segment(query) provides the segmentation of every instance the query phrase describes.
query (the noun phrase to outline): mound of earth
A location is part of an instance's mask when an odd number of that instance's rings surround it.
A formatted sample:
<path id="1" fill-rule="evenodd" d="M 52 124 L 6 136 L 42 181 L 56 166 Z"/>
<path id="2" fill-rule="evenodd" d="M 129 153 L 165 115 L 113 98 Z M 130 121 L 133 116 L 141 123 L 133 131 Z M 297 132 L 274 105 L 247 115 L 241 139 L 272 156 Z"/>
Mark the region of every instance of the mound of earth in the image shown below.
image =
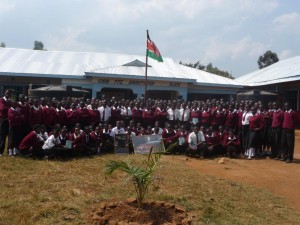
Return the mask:
<path id="1" fill-rule="evenodd" d="M 128 224 L 133 225 L 144 224 L 151 225 L 162 225 L 173 224 L 188 225 L 192 223 L 192 219 L 185 210 L 172 204 L 156 201 L 143 203 L 139 208 L 136 200 L 128 200 L 126 201 L 110 203 L 103 203 L 99 206 L 93 210 L 88 219 L 90 223 L 100 225 L 124 225 Z"/>

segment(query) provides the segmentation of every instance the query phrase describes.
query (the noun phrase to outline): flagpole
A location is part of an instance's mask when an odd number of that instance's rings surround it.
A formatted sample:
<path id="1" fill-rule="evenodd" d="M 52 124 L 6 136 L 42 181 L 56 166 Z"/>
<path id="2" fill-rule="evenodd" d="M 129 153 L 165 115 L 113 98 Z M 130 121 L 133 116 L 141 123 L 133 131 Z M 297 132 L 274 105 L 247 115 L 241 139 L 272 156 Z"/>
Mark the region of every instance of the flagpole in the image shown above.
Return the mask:
<path id="1" fill-rule="evenodd" d="M 147 101 L 147 80 L 148 82 L 147 75 L 148 61 L 147 46 L 149 34 L 147 29 L 146 31 L 147 33 L 146 49 L 146 58 L 145 73 L 145 84 L 144 97 L 144 101 L 145 105 Z"/>

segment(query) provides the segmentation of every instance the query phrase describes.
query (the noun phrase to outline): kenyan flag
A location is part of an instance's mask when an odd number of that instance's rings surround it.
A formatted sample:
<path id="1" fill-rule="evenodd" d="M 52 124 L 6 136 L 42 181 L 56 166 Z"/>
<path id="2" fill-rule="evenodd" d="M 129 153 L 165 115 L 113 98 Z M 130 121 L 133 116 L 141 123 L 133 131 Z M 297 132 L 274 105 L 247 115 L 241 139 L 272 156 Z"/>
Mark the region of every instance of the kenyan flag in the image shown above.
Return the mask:
<path id="1" fill-rule="evenodd" d="M 162 56 L 161 55 L 159 51 L 154 42 L 150 39 L 149 35 L 147 35 L 147 56 L 152 58 L 158 61 L 159 62 L 163 62 Z"/>

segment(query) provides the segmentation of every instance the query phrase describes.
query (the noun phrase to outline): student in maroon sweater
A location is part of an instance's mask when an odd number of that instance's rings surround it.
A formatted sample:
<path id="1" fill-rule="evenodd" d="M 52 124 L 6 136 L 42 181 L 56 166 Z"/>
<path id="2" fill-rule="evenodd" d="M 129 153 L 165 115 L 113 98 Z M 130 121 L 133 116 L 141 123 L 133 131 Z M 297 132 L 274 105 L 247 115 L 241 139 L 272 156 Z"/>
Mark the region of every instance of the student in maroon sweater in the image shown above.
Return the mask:
<path id="1" fill-rule="evenodd" d="M 281 160 L 286 162 L 287 163 L 291 163 L 293 160 L 294 151 L 295 135 L 295 127 L 297 123 L 298 125 L 299 120 L 297 116 L 297 114 L 291 107 L 289 102 L 286 102 L 284 105 L 285 110 L 283 118 L 282 133 L 281 146 L 282 144 L 282 158 Z"/>
<path id="2" fill-rule="evenodd" d="M 207 105 L 204 105 L 203 110 L 201 113 L 201 117 L 202 121 L 201 122 L 202 126 L 204 126 L 206 128 L 210 126 L 211 124 L 212 118 L 212 114 Z"/>
<path id="3" fill-rule="evenodd" d="M 76 109 L 78 110 L 76 110 L 78 114 L 78 119 L 77 123 L 78 121 L 81 125 L 81 129 L 82 128 L 86 126 L 88 126 L 90 121 L 89 122 L 90 117 L 89 116 L 89 112 L 85 105 L 86 104 L 82 101 L 80 104 L 79 108 Z"/>
<path id="4" fill-rule="evenodd" d="M 174 144 L 177 140 L 178 138 L 176 133 L 173 128 L 172 130 L 172 125 L 168 123 L 166 124 L 166 128 L 163 129 L 162 136 L 166 150 L 167 151 L 168 151 L 168 147 L 172 144 Z"/>
<path id="5" fill-rule="evenodd" d="M 211 126 L 212 126 L 214 131 L 217 130 L 220 125 L 222 125 L 223 126 L 225 122 L 226 116 L 225 111 L 222 105 L 220 104 L 219 104 L 216 109 L 212 112 L 212 117 Z"/>
<path id="6" fill-rule="evenodd" d="M 22 132 L 22 128 L 24 125 L 24 116 L 21 111 L 21 110 L 18 106 L 17 102 L 16 101 L 12 103 L 12 107 L 8 110 L 9 130 L 8 143 L 9 154 L 10 156 L 17 155 L 18 153 L 18 149 L 20 142 L 21 142 L 23 133 Z"/>
<path id="7" fill-rule="evenodd" d="M 25 156 L 26 155 L 32 154 L 34 156 L 41 156 L 42 151 L 42 147 L 43 143 L 39 138 L 39 134 L 41 131 L 41 127 L 39 124 L 35 124 L 33 130 L 29 134 L 24 137 L 19 146 L 20 154 Z"/>
<path id="8" fill-rule="evenodd" d="M 233 130 L 229 130 L 228 135 L 224 140 L 223 145 L 226 151 L 227 157 L 229 157 L 229 158 L 236 155 L 237 151 L 238 153 L 240 149 L 240 142 L 237 135 L 235 135 Z"/>
<path id="9" fill-rule="evenodd" d="M 201 112 L 198 107 L 198 103 L 196 102 L 194 102 L 192 107 L 190 111 L 190 120 L 191 126 L 199 126 L 201 122 Z"/>
<path id="10" fill-rule="evenodd" d="M 255 150 L 257 150 L 260 145 L 260 141 L 261 133 L 262 129 L 264 128 L 265 122 L 263 115 L 261 113 L 257 112 L 257 108 L 252 107 L 251 111 L 253 116 L 250 116 L 249 121 L 249 137 L 248 148 L 246 152 L 246 154 L 250 160 L 255 156 Z"/>
<path id="11" fill-rule="evenodd" d="M 67 123 L 67 114 L 65 108 L 62 107 L 62 103 L 60 101 L 59 103 L 58 101 L 56 110 L 57 112 L 57 119 L 56 123 L 62 125 L 60 126 L 65 126 Z"/>
<path id="12" fill-rule="evenodd" d="M 281 144 L 282 128 L 284 113 L 279 106 L 277 102 L 274 102 L 273 105 L 273 112 L 272 121 L 271 128 L 272 126 L 271 141 L 271 147 L 272 157 L 277 160 L 280 159 L 281 159 Z"/>
<path id="13" fill-rule="evenodd" d="M 94 103 L 91 103 L 91 109 L 88 109 L 90 118 L 89 119 L 89 124 L 94 128 L 99 125 L 100 121 L 100 112 L 97 108 L 97 107 L 96 103 L 92 102 Z"/>
<path id="14" fill-rule="evenodd" d="M 5 91 L 4 97 L 0 98 L 0 156 L 2 156 L 4 151 L 6 140 L 7 136 L 9 132 L 8 111 L 12 104 L 10 100 L 8 99 L 10 98 L 13 91 L 14 90 L 9 89 Z"/>
<path id="15" fill-rule="evenodd" d="M 49 101 L 48 104 L 43 107 L 43 119 L 44 123 L 47 127 L 47 131 L 52 131 L 57 120 L 56 102 L 54 100 L 53 102 Z"/>
<path id="16" fill-rule="evenodd" d="M 204 136 L 207 146 L 207 150 L 206 154 L 209 156 L 212 156 L 218 153 L 219 151 L 219 146 L 220 146 L 218 138 L 213 132 L 212 128 L 207 128 Z"/>
<path id="17" fill-rule="evenodd" d="M 33 105 L 30 107 L 29 112 L 29 122 L 31 129 L 33 128 L 35 124 L 43 124 L 43 112 L 42 108 L 39 103 L 40 103 L 38 99 L 34 99 L 33 101 Z"/>
<path id="18" fill-rule="evenodd" d="M 78 121 L 78 112 L 76 111 L 77 107 L 76 109 L 76 104 L 74 103 L 72 103 L 70 107 L 71 108 L 66 111 L 67 117 L 67 127 L 69 132 L 73 132 L 73 130 L 75 126 L 75 125 Z"/>
<path id="19" fill-rule="evenodd" d="M 225 120 L 225 129 L 228 130 L 232 129 L 233 131 L 237 131 L 239 119 L 239 114 L 238 116 L 237 110 L 234 109 L 233 105 L 230 105 L 226 113 Z"/>

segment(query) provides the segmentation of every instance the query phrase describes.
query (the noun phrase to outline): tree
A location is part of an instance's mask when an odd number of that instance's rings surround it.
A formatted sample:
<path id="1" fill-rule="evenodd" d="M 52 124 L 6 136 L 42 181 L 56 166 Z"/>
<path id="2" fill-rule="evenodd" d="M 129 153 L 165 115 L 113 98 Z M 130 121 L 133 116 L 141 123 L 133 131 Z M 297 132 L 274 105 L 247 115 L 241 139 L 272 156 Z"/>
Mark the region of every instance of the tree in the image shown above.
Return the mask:
<path id="1" fill-rule="evenodd" d="M 6 46 L 5 42 L 1 42 L 0 45 L 0 47 L 5 48 Z"/>
<path id="2" fill-rule="evenodd" d="M 151 149 L 147 159 L 144 163 L 145 166 L 146 164 L 146 168 L 139 167 L 132 164 L 132 161 L 128 160 L 122 161 L 116 161 L 112 160 L 107 163 L 105 167 L 105 172 L 109 175 L 111 175 L 114 171 L 119 170 L 123 171 L 123 172 L 127 173 L 132 180 L 134 185 L 137 198 L 137 201 L 140 208 L 142 204 L 146 193 L 147 193 L 149 185 L 150 185 L 153 180 L 153 177 L 154 171 L 159 160 L 163 152 L 153 153 L 152 152 L 152 146 Z M 126 179 L 125 181 L 129 180 L 130 179 Z"/>
<path id="3" fill-rule="evenodd" d="M 194 68 L 201 70 L 205 70 L 205 66 L 200 63 L 200 61 L 197 61 L 197 62 L 193 64 L 194 63 L 182 63 L 180 60 L 179 64 Z"/>
<path id="4" fill-rule="evenodd" d="M 259 69 L 261 69 L 269 66 L 279 61 L 279 59 L 276 53 L 269 50 L 267 51 L 263 54 L 264 55 L 259 56 L 259 58 L 257 62 L 258 64 Z"/>
<path id="5" fill-rule="evenodd" d="M 34 41 L 34 46 L 33 50 L 45 50 L 44 47 L 43 43 L 40 41 Z"/>
<path id="6" fill-rule="evenodd" d="M 206 66 L 201 64 L 200 61 L 197 61 L 197 62 L 193 64 L 194 63 L 184 63 L 180 61 L 179 64 L 183 65 L 197 69 L 201 70 L 218 75 L 232 79 L 234 79 L 234 78 L 229 72 L 220 70 L 219 68 L 213 66 L 212 63 L 210 63 Z"/>

